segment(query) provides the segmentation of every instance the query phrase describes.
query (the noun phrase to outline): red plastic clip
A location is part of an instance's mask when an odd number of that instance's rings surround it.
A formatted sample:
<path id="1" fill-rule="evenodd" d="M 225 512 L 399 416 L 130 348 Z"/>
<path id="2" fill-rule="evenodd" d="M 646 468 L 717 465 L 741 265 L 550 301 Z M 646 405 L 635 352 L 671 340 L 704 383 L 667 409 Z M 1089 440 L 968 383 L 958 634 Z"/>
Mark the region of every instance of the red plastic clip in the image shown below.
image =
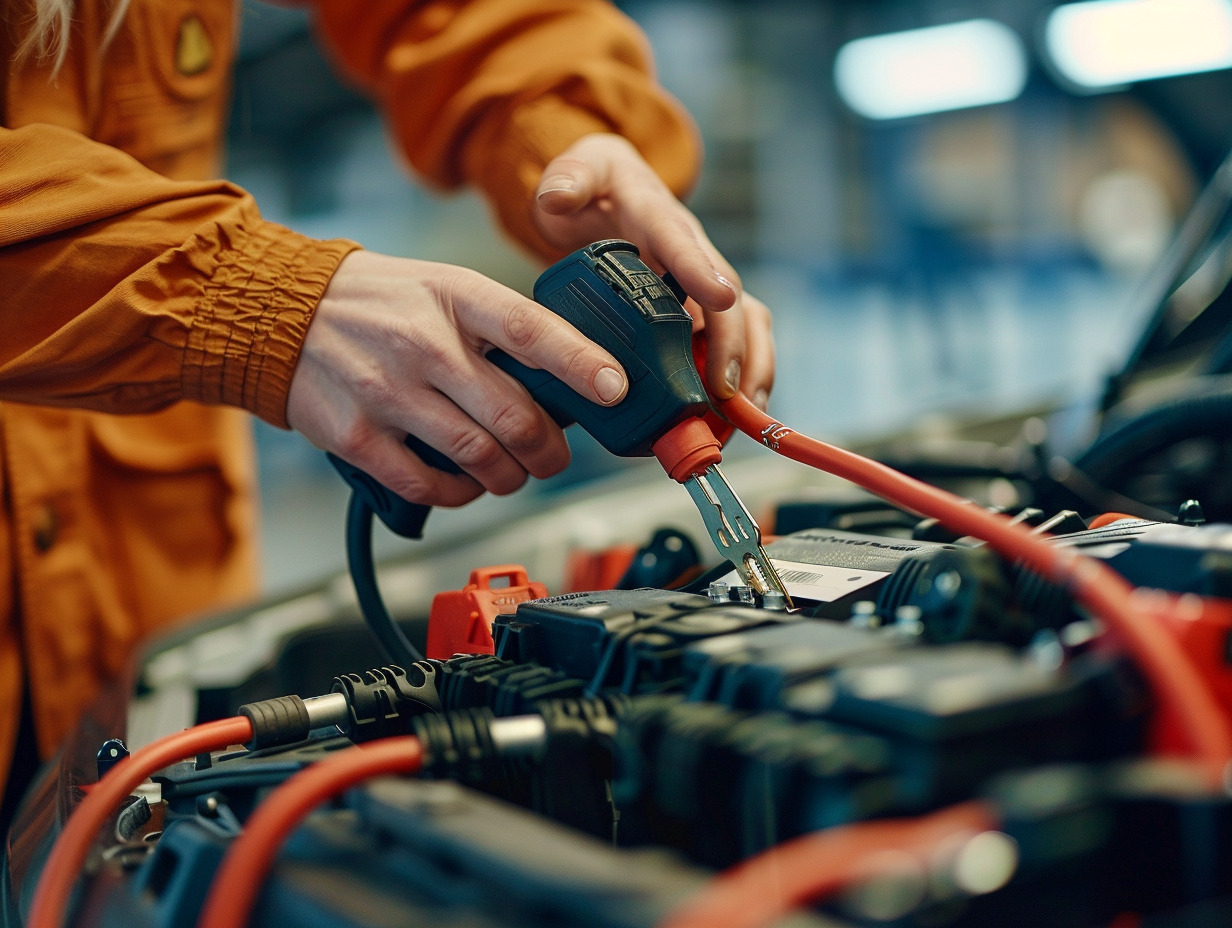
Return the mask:
<path id="1" fill-rule="evenodd" d="M 513 612 L 518 603 L 548 596 L 545 584 L 530 581 L 526 569 L 519 565 L 501 565 L 475 569 L 471 572 L 468 584 L 461 590 L 441 592 L 434 597 L 430 612 L 426 653 L 429 658 L 445 660 L 457 654 L 493 654 L 495 649 L 491 629 L 495 616 Z M 492 587 L 492 581 L 507 577 L 507 585 Z"/>
<path id="2" fill-rule="evenodd" d="M 1134 594 L 1136 602 L 1143 612 L 1166 626 L 1173 634 L 1231 723 L 1232 719 L 1232 670 L 1228 662 L 1228 645 L 1232 637 L 1232 601 L 1189 594 L 1175 594 L 1139 588 Z M 1155 715 L 1150 734 L 1152 753 L 1158 756 L 1180 756 L 1186 754 L 1188 742 L 1176 717 L 1166 708 Z"/>

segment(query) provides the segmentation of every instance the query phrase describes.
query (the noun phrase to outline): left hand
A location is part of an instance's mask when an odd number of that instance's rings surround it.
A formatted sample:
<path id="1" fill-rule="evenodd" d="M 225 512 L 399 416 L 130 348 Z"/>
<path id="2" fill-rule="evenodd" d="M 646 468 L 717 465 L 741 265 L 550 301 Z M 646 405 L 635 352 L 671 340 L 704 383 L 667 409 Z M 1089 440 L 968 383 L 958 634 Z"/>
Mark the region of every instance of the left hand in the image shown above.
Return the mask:
<path id="1" fill-rule="evenodd" d="M 739 389 L 764 410 L 773 383 L 775 367 L 770 312 L 761 301 L 743 291 L 738 275 L 709 240 L 697 218 L 679 201 L 628 140 L 615 134 L 597 133 L 583 137 L 546 166 L 538 188 L 532 216 L 548 243 L 567 252 L 604 238 L 623 238 L 639 246 L 643 260 L 658 272 L 670 271 L 690 297 L 685 306 L 693 316 L 695 330 L 704 330 L 707 339 L 706 386 L 717 399 L 728 399 Z"/>

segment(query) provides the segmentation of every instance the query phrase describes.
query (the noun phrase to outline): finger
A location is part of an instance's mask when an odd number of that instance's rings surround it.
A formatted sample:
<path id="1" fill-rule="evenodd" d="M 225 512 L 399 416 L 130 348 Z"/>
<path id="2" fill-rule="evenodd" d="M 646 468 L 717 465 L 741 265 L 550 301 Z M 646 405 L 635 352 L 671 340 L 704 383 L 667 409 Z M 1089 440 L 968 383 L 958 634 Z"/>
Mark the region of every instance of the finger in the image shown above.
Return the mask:
<path id="1" fill-rule="evenodd" d="M 742 375 L 741 388 L 754 404 L 764 412 L 767 407 L 775 376 L 775 358 L 771 314 L 769 308 L 757 298 L 746 292 L 741 296 L 746 324 L 746 341 L 745 360 Z"/>
<path id="2" fill-rule="evenodd" d="M 366 438 L 354 441 L 340 456 L 366 472 L 381 484 L 408 501 L 425 505 L 455 507 L 465 505 L 483 494 L 483 487 L 472 477 L 465 474 L 450 474 L 427 465 L 405 445 L 402 436 L 387 430 L 373 430 Z"/>
<path id="3" fill-rule="evenodd" d="M 533 211 L 533 220 L 546 241 L 562 251 L 568 252 L 600 240 L 616 237 L 627 238 L 626 233 L 616 227 L 609 212 L 610 204 L 606 199 L 589 202 L 575 212 L 559 215 L 551 215 L 545 209 L 537 208 Z"/>
<path id="4" fill-rule="evenodd" d="M 740 281 L 735 271 L 707 239 L 694 218 L 672 198 L 675 209 L 668 213 L 661 211 L 644 219 L 640 238 L 631 231 L 625 233 L 641 245 L 644 259 L 669 270 L 687 293 L 707 312 L 721 312 L 735 305 L 740 289 Z M 627 220 L 621 225 L 628 229 Z"/>
<path id="5" fill-rule="evenodd" d="M 469 375 L 448 386 L 447 397 L 438 394 L 419 406 L 417 415 L 426 414 L 440 420 L 439 431 L 446 448 L 433 444 L 479 480 L 491 492 L 501 494 L 511 492 L 521 486 L 527 473 L 542 479 L 563 471 L 570 461 L 570 451 L 562 430 L 535 401 L 520 383 L 483 358 L 472 357 Z M 516 470 L 510 470 L 506 456 L 516 464 Z"/>
<path id="6" fill-rule="evenodd" d="M 486 426 L 483 420 L 485 408 L 467 409 L 473 398 L 451 390 L 449 397 L 437 391 L 424 391 L 416 397 L 416 406 L 408 430 L 448 458 L 481 484 L 483 488 L 497 495 L 508 495 L 526 483 L 527 471 L 516 458 Z M 528 397 L 524 402 L 532 410 L 531 417 L 543 414 Z"/>
<path id="7" fill-rule="evenodd" d="M 590 240 L 617 233 L 639 245 L 648 264 L 670 270 L 689 294 L 707 311 L 718 312 L 733 306 L 741 287 L 736 273 L 707 238 L 699 223 L 628 140 L 615 135 L 600 133 L 583 138 L 546 167 L 538 191 L 548 230 L 561 240 L 584 225 L 591 231 L 603 229 Z"/>
<path id="8" fill-rule="evenodd" d="M 735 304 L 740 288 L 739 276 L 708 238 L 698 220 L 634 151 L 630 150 L 623 155 L 614 156 L 607 166 L 606 184 L 613 200 L 612 211 L 623 236 L 639 245 L 644 260 L 671 272 L 685 290 L 705 311 L 720 312 Z"/>
<path id="9" fill-rule="evenodd" d="M 733 307 L 722 312 L 704 312 L 705 326 L 704 330 L 707 343 L 705 379 L 707 391 L 718 399 L 729 399 L 743 384 L 746 349 L 746 329 L 743 309 L 739 300 Z"/>
<path id="10" fill-rule="evenodd" d="M 551 215 L 565 215 L 576 212 L 589 204 L 603 188 L 600 174 L 588 163 L 576 157 L 565 155 L 555 158 L 546 168 L 536 191 L 536 205 Z"/>
<path id="11" fill-rule="evenodd" d="M 627 391 L 627 378 L 621 366 L 611 354 L 585 337 L 574 327 L 547 309 L 511 290 L 475 275 L 472 281 L 485 285 L 482 292 L 456 294 L 456 314 L 470 332 L 487 346 L 500 348 L 527 365 L 547 370 L 583 397 L 604 406 L 614 405 L 624 398 Z"/>

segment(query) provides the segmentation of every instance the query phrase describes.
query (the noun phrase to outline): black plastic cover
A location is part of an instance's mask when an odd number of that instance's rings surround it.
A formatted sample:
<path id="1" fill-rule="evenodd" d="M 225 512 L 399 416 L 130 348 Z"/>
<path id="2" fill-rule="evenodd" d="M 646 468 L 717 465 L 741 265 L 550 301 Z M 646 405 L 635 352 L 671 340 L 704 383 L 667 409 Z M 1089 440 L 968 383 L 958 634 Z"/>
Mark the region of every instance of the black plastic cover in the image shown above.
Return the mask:
<path id="1" fill-rule="evenodd" d="M 655 692 L 680 683 L 682 650 L 691 642 L 769 625 L 798 624 L 803 620 L 785 614 L 762 609 L 713 605 L 707 598 L 691 594 L 644 590 L 558 596 L 521 603 L 515 615 L 497 617 L 493 629 L 497 656 L 547 667 L 571 677 L 587 680 L 591 696 L 611 687 L 628 694 Z"/>

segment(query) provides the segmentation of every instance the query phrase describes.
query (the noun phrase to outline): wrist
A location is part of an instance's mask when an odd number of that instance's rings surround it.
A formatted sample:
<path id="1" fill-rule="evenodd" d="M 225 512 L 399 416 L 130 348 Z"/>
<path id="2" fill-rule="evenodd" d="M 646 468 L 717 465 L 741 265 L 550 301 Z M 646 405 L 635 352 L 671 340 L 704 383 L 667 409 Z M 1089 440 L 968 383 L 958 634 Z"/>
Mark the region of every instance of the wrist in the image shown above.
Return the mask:
<path id="1" fill-rule="evenodd" d="M 286 428 L 286 407 L 292 376 L 314 312 L 342 258 L 360 246 L 345 240 L 314 240 L 274 223 L 264 222 L 231 239 L 230 247 L 220 253 L 200 296 L 184 350 L 183 377 L 185 398 L 203 403 L 237 406 L 278 427 Z"/>

